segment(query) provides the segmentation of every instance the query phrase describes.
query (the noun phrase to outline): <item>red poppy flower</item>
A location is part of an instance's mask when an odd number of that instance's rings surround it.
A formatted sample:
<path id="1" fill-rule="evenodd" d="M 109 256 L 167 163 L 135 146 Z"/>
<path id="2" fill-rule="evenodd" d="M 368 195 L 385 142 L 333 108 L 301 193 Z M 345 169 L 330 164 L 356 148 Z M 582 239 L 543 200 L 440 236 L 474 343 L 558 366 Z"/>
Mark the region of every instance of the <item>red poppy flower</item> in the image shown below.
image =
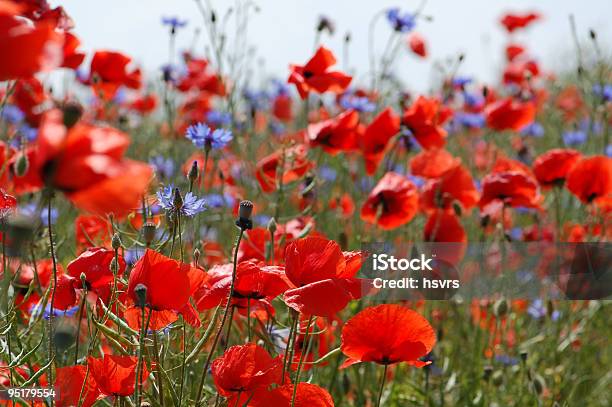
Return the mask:
<path id="1" fill-rule="evenodd" d="M 4 218 L 10 214 L 13 213 L 17 205 L 17 201 L 15 197 L 11 195 L 6 193 L 1 187 L 0 190 L 0 219 Z"/>
<path id="2" fill-rule="evenodd" d="M 81 281 L 61 273 L 57 279 L 57 285 L 55 289 L 55 295 L 53 307 L 55 309 L 64 311 L 76 305 L 77 301 L 77 295 L 75 289 L 81 287 Z"/>
<path id="3" fill-rule="evenodd" d="M 221 356 L 213 361 L 211 369 L 213 379 L 218 392 L 229 399 L 227 404 L 232 405 L 237 404 L 241 405 L 251 398 L 255 392 L 264 391 L 271 385 L 281 383 L 283 378 L 283 359 L 279 356 L 274 358 L 263 348 L 253 343 L 244 345 L 232 346 Z M 240 401 L 235 401 L 236 397 L 240 397 Z"/>
<path id="4" fill-rule="evenodd" d="M 569 172 L 567 176 L 567 188 L 571 192 L 583 202 L 588 203 L 594 202 L 601 207 L 612 200 L 612 158 L 604 156 L 598 155 L 594 156 L 581 158 L 573 167 Z"/>
<path id="5" fill-rule="evenodd" d="M 464 256 L 466 248 L 467 235 L 458 217 L 452 211 L 444 210 L 435 210 L 429 217 L 424 228 L 424 240 L 428 242 L 449 243 L 457 243 L 450 245 L 440 245 L 436 247 L 436 259 L 451 264 L 458 264 Z"/>
<path id="6" fill-rule="evenodd" d="M 517 160 L 511 159 L 501 155 L 496 160 L 493 166 L 490 171 L 491 173 L 506 172 L 514 171 L 515 172 L 519 172 L 530 178 L 535 178 L 530 168 L 525 164 Z"/>
<path id="7" fill-rule="evenodd" d="M 526 51 L 524 47 L 518 44 L 508 44 L 505 51 L 506 53 L 506 57 L 509 62 L 513 61 L 515 58 L 522 54 Z"/>
<path id="8" fill-rule="evenodd" d="M 445 123 L 452 115 L 452 111 L 441 103 L 438 99 L 429 99 L 423 96 L 419 96 L 419 98 L 405 111 L 401 122 L 409 129 L 422 148 L 426 149 L 443 147 L 446 142 L 447 131 L 442 127 Z"/>
<path id="9" fill-rule="evenodd" d="M 389 145 L 389 141 L 399 132 L 400 122 L 398 117 L 391 108 L 387 108 L 376 116 L 372 122 L 367 127 L 361 139 L 361 149 L 364 156 L 367 174 L 371 175 L 375 173 Z"/>
<path id="10" fill-rule="evenodd" d="M 376 224 L 383 229 L 390 230 L 405 224 L 409 222 L 416 214 L 418 210 L 418 194 L 416 186 L 409 180 L 401 175 L 394 172 L 388 172 L 382 178 L 368 196 L 361 209 L 361 218 L 366 222 Z"/>
<path id="11" fill-rule="evenodd" d="M 312 91 L 319 93 L 329 92 L 340 93 L 346 90 L 350 83 L 352 78 L 339 71 L 332 71 L 331 68 L 336 64 L 336 60 L 332 52 L 326 48 L 321 46 L 316 52 L 314 56 L 303 66 L 295 65 L 290 65 L 291 72 L 287 83 L 294 83 L 302 99 L 303 99 Z"/>
<path id="12" fill-rule="evenodd" d="M 157 108 L 158 102 L 157 97 L 153 94 L 143 95 L 138 97 L 129 104 L 129 109 L 144 115 L 148 114 L 152 112 Z"/>
<path id="13" fill-rule="evenodd" d="M 423 58 L 427 58 L 427 51 L 425 41 L 423 37 L 419 34 L 413 31 L 408 37 L 408 44 L 413 53 Z"/>
<path id="14" fill-rule="evenodd" d="M 571 149 L 552 149 L 537 157 L 533 164 L 533 171 L 536 178 L 542 186 L 549 186 L 555 184 L 563 184 L 569 172 L 576 162 L 580 159 L 581 155 L 578 151 Z"/>
<path id="15" fill-rule="evenodd" d="M 82 123 L 78 123 L 69 128 L 64 127 L 62 112 L 53 109 L 44 115 L 36 143 L 27 150 L 30 166 L 25 176 L 14 179 L 16 189 L 19 193 L 32 192 L 42 188 L 45 183 L 62 192 L 78 207 L 86 211 L 103 215 L 113 212 L 117 215 L 122 215 L 139 206 L 139 202 L 144 194 L 152 176 L 152 168 L 147 164 L 124 159 L 123 156 L 129 145 L 128 135 L 109 127 L 100 127 Z"/>
<path id="16" fill-rule="evenodd" d="M 151 310 L 149 328 L 156 330 L 164 327 L 178 319 L 177 313 L 181 314 L 191 325 L 199 326 L 199 321 L 197 314 L 188 299 L 200 287 L 204 279 L 204 273 L 200 270 L 165 256 L 148 248 L 142 257 L 136 262 L 129 276 L 127 294 L 134 304 L 139 304 L 135 289 L 137 285 L 142 284 L 147 288 L 145 301 L 147 308 Z M 130 307 L 126 312 L 125 318 L 131 326 L 139 327 L 142 320 L 142 315 L 138 307 Z"/>
<path id="17" fill-rule="evenodd" d="M 137 357 L 127 356 L 118 356 L 105 354 L 102 358 L 98 358 L 88 357 L 87 362 L 90 373 L 93 377 L 100 391 L 107 396 L 129 396 L 134 393 L 136 380 L 136 375 Z M 146 364 L 143 363 L 141 367 L 143 371 L 141 376 L 143 383 L 148 375 L 146 369 Z"/>
<path id="18" fill-rule="evenodd" d="M 508 206 L 517 207 L 540 208 L 541 199 L 536 181 L 522 173 L 513 171 L 504 172 L 488 174 L 482 181 L 482 194 L 479 204 L 482 209 L 489 204 L 496 201 L 501 202 Z"/>
<path id="19" fill-rule="evenodd" d="M 507 31 L 511 33 L 520 28 L 524 28 L 541 18 L 540 14 L 533 12 L 529 12 L 531 13 L 519 14 L 508 13 L 503 15 L 500 21 Z"/>
<path id="20" fill-rule="evenodd" d="M 555 101 L 555 104 L 563 113 L 564 118 L 569 121 L 581 116 L 584 111 L 585 103 L 582 96 L 582 91 L 575 85 L 570 85 L 561 90 Z"/>
<path id="21" fill-rule="evenodd" d="M 201 58 L 197 58 L 189 53 L 184 53 L 183 58 L 185 62 L 186 70 L 185 76 L 180 77 L 176 86 L 180 91 L 185 92 L 194 89 L 198 89 L 208 96 L 211 94 L 221 96 L 226 96 L 226 89 L 222 79 L 218 74 L 210 69 L 208 60 Z"/>
<path id="22" fill-rule="evenodd" d="M 272 112 L 275 118 L 283 122 L 289 122 L 293 119 L 292 104 L 292 100 L 290 95 L 286 94 L 279 94 L 274 99 L 272 108 Z"/>
<path id="23" fill-rule="evenodd" d="M 428 181 L 423 188 L 421 199 L 421 203 L 424 208 L 428 210 L 439 208 L 446 209 L 450 209 L 454 203 L 459 203 L 463 209 L 468 210 L 475 206 L 479 199 L 479 195 L 469 171 L 461 165 L 457 165 L 443 174 L 442 176 L 437 179 Z"/>
<path id="24" fill-rule="evenodd" d="M 339 197 L 330 199 L 329 204 L 329 209 L 333 210 L 340 209 L 340 215 L 344 218 L 348 219 L 352 216 L 355 210 L 355 204 L 352 198 L 349 193 L 344 193 Z"/>
<path id="25" fill-rule="evenodd" d="M 91 248 L 84 252 L 77 258 L 69 263 L 67 267 L 67 271 L 68 275 L 74 278 L 78 281 L 78 285 L 80 288 L 80 276 L 84 273 L 88 290 L 95 291 L 112 283 L 114 279 L 113 273 L 110 269 L 110 265 L 115 255 L 113 250 L 97 247 L 99 248 Z M 119 268 L 118 275 L 122 275 L 125 270 L 126 266 L 125 262 L 121 256 L 119 256 Z"/>
<path id="26" fill-rule="evenodd" d="M 55 24 L 50 21 L 34 22 L 22 17 L 8 14 L 0 14 L 0 54 L 5 62 L 0 65 L 0 82 L 4 81 L 31 77 L 38 72 L 51 70 L 59 66 L 62 61 L 62 53 L 63 35 L 55 30 Z"/>
<path id="27" fill-rule="evenodd" d="M 93 245 L 96 246 L 110 246 L 110 223 L 104 218 L 94 215 L 78 215 L 74 222 L 75 226 L 75 236 L 78 250 L 82 250 Z"/>
<path id="28" fill-rule="evenodd" d="M 45 110 L 45 105 L 49 98 L 41 82 L 37 79 L 33 77 L 32 78 L 22 79 L 17 81 L 11 99 L 12 103 L 14 104 L 25 114 L 27 122 L 34 127 L 38 127 L 43 116 L 42 110 Z"/>
<path id="29" fill-rule="evenodd" d="M 528 59 L 523 60 L 514 60 L 507 65 L 503 73 L 503 84 L 515 84 L 521 86 L 528 85 L 528 78 L 532 78 L 538 76 L 540 72 L 539 66 L 536 61 Z"/>
<path id="30" fill-rule="evenodd" d="M 341 339 L 341 350 L 348 358 L 341 367 L 346 367 L 356 363 L 371 361 L 380 364 L 387 365 L 402 362 L 406 362 L 417 367 L 422 367 L 432 362 L 424 362 L 417 360 L 428 354 L 432 349 L 436 341 L 435 333 L 428 321 L 416 312 L 399 305 L 391 304 L 385 304 L 366 308 L 347 321 L 342 330 Z"/>
<path id="31" fill-rule="evenodd" d="M 485 109 L 486 123 L 489 128 L 500 131 L 505 130 L 509 130 L 520 131 L 534 121 L 536 112 L 535 104 L 531 101 L 523 102 L 518 101 L 509 97 L 488 105 Z"/>
<path id="32" fill-rule="evenodd" d="M 85 83 L 91 85 L 96 95 L 107 101 L 112 99 L 121 86 L 125 86 L 132 89 L 138 89 L 141 85 L 141 73 L 139 69 L 128 71 L 127 66 L 131 63 L 131 58 L 119 52 L 107 51 L 96 51 L 91 62 L 89 79 Z"/>
<path id="33" fill-rule="evenodd" d="M 325 120 L 321 122 L 309 125 L 307 129 L 307 137 L 311 147 L 321 146 L 325 152 L 335 155 L 343 151 L 350 151 L 355 149 L 357 145 L 357 132 L 359 124 L 359 115 L 357 111 L 351 110 L 347 110 L 336 117 L 332 119 Z"/>
<path id="34" fill-rule="evenodd" d="M 304 176 L 314 165 L 307 158 L 307 148 L 303 145 L 297 145 L 285 150 L 278 151 L 264 158 L 257 163 L 256 173 L 256 177 L 263 191 L 267 193 L 275 191 L 277 186 L 277 169 L 279 165 L 283 165 L 282 174 L 280 181 L 283 185 L 297 180 Z"/>
<path id="35" fill-rule="evenodd" d="M 290 282 L 298 288 L 287 290 L 284 295 L 285 303 L 290 307 L 305 315 L 314 315 L 328 317 L 341 310 L 353 299 L 359 298 L 364 294 L 361 279 L 354 278 L 360 267 L 360 257 L 355 258 L 353 253 L 343 253 L 337 243 L 320 237 L 308 237 L 291 242 L 285 250 L 285 273 Z"/>
<path id="36" fill-rule="evenodd" d="M 294 407 L 334 407 L 334 403 L 332 397 L 325 389 L 314 384 L 303 382 L 299 382 L 295 394 Z M 286 384 L 265 392 L 257 392 L 249 404 L 252 407 L 291 407 L 292 403 L 294 388 L 294 384 Z"/>
<path id="37" fill-rule="evenodd" d="M 68 31 L 65 35 L 65 39 L 63 47 L 63 62 L 61 66 L 66 68 L 75 69 L 79 67 L 85 58 L 85 54 L 77 51 L 77 49 L 81 43 L 79 39 L 73 34 Z"/>
<path id="38" fill-rule="evenodd" d="M 263 300 L 269 302 L 289 288 L 282 272 L 277 267 L 261 265 L 254 261 L 245 261 L 237 264 L 233 300 L 234 305 L 246 308 L 249 299 L 254 305 L 256 301 Z M 200 311 L 213 308 L 227 301 L 232 280 L 233 263 L 212 267 L 207 274 L 208 279 L 194 296 L 198 299 L 197 306 Z"/>
<path id="39" fill-rule="evenodd" d="M 82 365 L 59 367 L 56 370 L 56 376 L 55 385 L 58 391 L 56 405 L 61 406 L 75 406 L 80 404 L 83 407 L 90 407 L 96 402 L 101 393 L 95 380 L 92 374 L 87 374 L 87 367 Z"/>
<path id="40" fill-rule="evenodd" d="M 446 150 L 442 149 L 432 149 L 428 150 L 423 150 L 420 152 L 410 160 L 410 170 L 412 175 L 427 178 L 437 178 L 441 176 L 446 172 L 456 166 L 460 163 L 460 159 L 456 158 Z"/>

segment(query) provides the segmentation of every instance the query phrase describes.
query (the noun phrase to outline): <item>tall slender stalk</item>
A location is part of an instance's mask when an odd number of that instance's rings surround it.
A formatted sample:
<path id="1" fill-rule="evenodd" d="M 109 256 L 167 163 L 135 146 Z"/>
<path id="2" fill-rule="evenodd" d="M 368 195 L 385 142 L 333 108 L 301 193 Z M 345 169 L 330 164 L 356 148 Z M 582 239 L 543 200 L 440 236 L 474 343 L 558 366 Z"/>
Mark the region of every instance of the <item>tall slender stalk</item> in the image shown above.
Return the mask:
<path id="1" fill-rule="evenodd" d="M 48 338 L 48 360 L 49 364 L 48 373 L 48 382 L 53 384 L 53 365 L 52 361 L 54 360 L 54 311 L 55 295 L 57 284 L 57 267 L 55 250 L 53 237 L 52 224 L 52 204 L 53 192 L 50 192 L 48 198 L 47 218 L 48 224 L 48 230 L 50 251 L 52 262 L 52 269 L 53 289 L 51 293 L 48 330 L 49 337 Z"/>
<path id="2" fill-rule="evenodd" d="M 231 302 L 233 297 L 235 285 L 237 265 L 237 259 L 239 247 L 245 230 L 241 228 L 236 241 L 233 259 L 233 268 L 231 285 L 222 320 L 213 340 L 212 346 L 205 362 L 201 380 L 196 398 L 196 405 L 201 405 L 202 401 L 201 398 L 204 385 L 210 364 L 226 321 L 230 312 Z"/>
<path id="3" fill-rule="evenodd" d="M 381 379 L 378 396 L 377 400 L 376 407 L 378 407 L 381 405 L 381 401 L 385 383 L 388 368 L 388 364 L 385 364 L 384 367 L 383 373 Z"/>

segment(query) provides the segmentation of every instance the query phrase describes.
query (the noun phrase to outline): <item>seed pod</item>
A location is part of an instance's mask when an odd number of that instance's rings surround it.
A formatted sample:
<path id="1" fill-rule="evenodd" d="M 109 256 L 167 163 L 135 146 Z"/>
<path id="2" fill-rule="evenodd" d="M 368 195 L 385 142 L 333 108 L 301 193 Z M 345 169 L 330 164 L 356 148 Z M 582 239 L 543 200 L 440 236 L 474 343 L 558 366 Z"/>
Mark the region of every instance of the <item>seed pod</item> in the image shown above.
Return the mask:
<path id="1" fill-rule="evenodd" d="M 506 315 L 508 313 L 509 309 L 509 305 L 507 300 L 502 298 L 496 301 L 493 308 L 494 313 L 497 317 L 501 317 Z"/>
<path id="2" fill-rule="evenodd" d="M 142 227 L 141 229 L 143 237 L 147 246 L 149 246 L 152 242 L 154 240 L 157 228 L 155 224 L 151 222 L 146 222 Z"/>
<path id="3" fill-rule="evenodd" d="M 493 373 L 491 378 L 492 380 L 493 385 L 497 387 L 501 386 L 503 383 L 503 371 L 499 370 L 498 370 Z"/>
<path id="4" fill-rule="evenodd" d="M 19 177 L 23 177 L 27 172 L 29 168 L 29 161 L 26 154 L 22 153 L 19 153 L 19 155 L 14 166 L 14 170 L 15 176 Z"/>
<path id="5" fill-rule="evenodd" d="M 139 285 L 138 283 L 134 289 L 134 292 L 137 298 L 137 303 L 136 305 L 142 309 L 144 309 L 146 302 L 147 292 L 147 288 L 144 284 L 140 283 Z"/>
<path id="6" fill-rule="evenodd" d="M 115 233 L 112 238 L 112 247 L 115 251 L 122 247 L 122 242 L 119 233 Z"/>

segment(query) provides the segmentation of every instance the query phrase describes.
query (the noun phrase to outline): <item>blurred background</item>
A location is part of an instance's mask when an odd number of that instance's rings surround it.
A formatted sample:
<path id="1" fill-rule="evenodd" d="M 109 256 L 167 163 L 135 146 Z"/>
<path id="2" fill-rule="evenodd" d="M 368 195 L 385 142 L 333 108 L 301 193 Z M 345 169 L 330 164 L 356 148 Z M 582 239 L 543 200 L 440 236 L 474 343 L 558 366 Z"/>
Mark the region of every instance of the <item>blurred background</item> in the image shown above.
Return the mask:
<path id="1" fill-rule="evenodd" d="M 404 48 L 395 68 L 396 74 L 414 90 L 425 91 L 429 86 L 435 66 L 464 52 L 466 58 L 460 70 L 461 75 L 476 76 L 486 82 L 498 80 L 497 74 L 503 62 L 503 47 L 508 41 L 508 35 L 499 24 L 500 16 L 507 11 L 519 12 L 536 11 L 543 15 L 543 20 L 512 37 L 513 41 L 526 44 L 545 69 L 561 71 L 575 67 L 575 55 L 568 15 L 574 14 L 580 40 L 587 42 L 589 28 L 596 30 L 603 49 L 609 49 L 612 33 L 609 22 L 612 11 L 612 1 L 608 0 L 529 0 L 504 1 L 500 0 L 430 0 L 424 4 L 423 15 L 432 17 L 430 22 L 420 18 L 415 29 L 425 37 L 430 55 L 426 60 L 418 59 Z M 343 69 L 364 75 L 368 62 L 368 27 L 374 15 L 391 7 L 398 7 L 403 11 L 414 11 L 422 5 L 420 0 L 407 1 L 389 0 L 299 0 L 289 1 L 267 0 L 243 1 L 211 0 L 210 4 L 218 11 L 220 22 L 229 8 L 235 9 L 236 3 L 252 5 L 247 25 L 239 28 L 248 31 L 249 46 L 253 47 L 254 78 L 263 80 L 271 75 L 286 78 L 289 63 L 304 63 L 312 54 L 315 38 L 315 28 L 321 15 L 328 17 L 335 25 L 335 35 L 322 34 L 321 42 L 334 51 Z M 208 40 L 204 31 L 195 39 L 194 31 L 203 24 L 195 0 L 107 0 L 103 1 L 55 0 L 52 5 L 63 5 L 76 22 L 75 32 L 82 39 L 85 50 L 110 49 L 126 52 L 149 73 L 168 62 L 168 31 L 161 24 L 161 16 L 176 16 L 188 21 L 188 25 L 177 34 L 176 45 L 178 50 L 194 47 L 201 55 Z M 382 53 L 391 29 L 383 17 L 378 22 L 374 31 L 374 43 L 378 54 Z M 348 66 L 343 60 L 343 40 L 348 32 L 351 37 L 348 52 Z M 236 27 L 228 27 L 231 34 Z M 357 76 L 357 82 L 366 80 Z"/>

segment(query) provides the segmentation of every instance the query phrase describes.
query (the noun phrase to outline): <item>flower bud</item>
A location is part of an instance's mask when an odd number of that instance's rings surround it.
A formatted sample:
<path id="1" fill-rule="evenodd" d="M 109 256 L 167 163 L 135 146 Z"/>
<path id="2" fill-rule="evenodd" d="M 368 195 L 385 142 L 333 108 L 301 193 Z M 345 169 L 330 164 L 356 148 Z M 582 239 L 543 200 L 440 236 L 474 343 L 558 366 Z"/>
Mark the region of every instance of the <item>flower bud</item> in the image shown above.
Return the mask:
<path id="1" fill-rule="evenodd" d="M 19 153 L 19 157 L 17 159 L 15 164 L 14 169 L 15 176 L 19 177 L 23 177 L 27 172 L 29 168 L 29 161 L 26 154 L 22 153 Z"/>
<path id="2" fill-rule="evenodd" d="M 277 229 L 277 225 L 276 221 L 274 217 L 271 217 L 269 221 L 268 220 L 267 229 L 273 236 Z"/>
<path id="3" fill-rule="evenodd" d="M 113 250 L 117 251 L 122 246 L 122 242 L 119 233 L 115 233 L 112 237 L 112 246 Z"/>
<path id="4" fill-rule="evenodd" d="M 178 188 L 176 188 L 174 189 L 173 200 L 173 204 L 174 208 L 178 210 L 182 208 L 184 202 L 182 197 Z"/>
<path id="5" fill-rule="evenodd" d="M 483 379 L 487 382 L 490 378 L 493 372 L 493 367 L 489 365 L 485 365 L 483 369 Z"/>
<path id="6" fill-rule="evenodd" d="M 147 246 L 149 246 L 154 239 L 156 233 L 157 227 L 154 223 L 150 222 L 146 222 L 142 227 L 141 229 L 143 237 Z"/>
<path id="7" fill-rule="evenodd" d="M 526 363 L 528 355 L 528 352 L 525 350 L 524 350 L 520 352 L 520 357 L 522 362 L 525 363 Z"/>
<path id="8" fill-rule="evenodd" d="M 532 381 L 533 390 L 537 395 L 541 395 L 546 386 L 545 380 L 544 380 L 542 376 L 538 375 L 535 375 Z"/>
<path id="9" fill-rule="evenodd" d="M 136 296 L 137 300 L 137 306 L 143 309 L 146 304 L 147 290 L 147 286 L 139 282 L 134 289 L 134 292 Z"/>
<path id="10" fill-rule="evenodd" d="M 500 317 L 505 316 L 509 310 L 509 305 L 507 300 L 502 298 L 496 301 L 493 307 L 493 309 L 495 316 Z"/>
<path id="11" fill-rule="evenodd" d="M 193 257 L 195 265 L 197 265 L 199 263 L 199 259 L 201 255 L 201 253 L 199 249 L 197 248 L 195 248 L 193 253 Z"/>
<path id="12" fill-rule="evenodd" d="M 497 370 L 492 374 L 491 379 L 492 383 L 497 387 L 501 386 L 503 383 L 503 371 L 499 370 Z"/>
<path id="13" fill-rule="evenodd" d="M 254 206 L 252 202 L 248 200 L 242 200 L 239 205 L 239 219 L 237 219 L 235 223 L 240 229 L 245 230 L 252 229 L 252 224 L 251 217 L 253 210 L 253 206 Z"/>
<path id="14" fill-rule="evenodd" d="M 192 183 L 198 178 L 199 172 L 198 167 L 198 163 L 195 159 L 192 164 L 191 168 L 188 174 L 188 180 Z"/>
<path id="15" fill-rule="evenodd" d="M 63 114 L 63 123 L 65 127 L 70 128 L 74 126 L 80 119 L 83 113 L 83 109 L 78 103 L 74 102 L 69 102 L 62 107 Z"/>
<path id="16" fill-rule="evenodd" d="M 80 273 L 80 279 L 82 286 L 83 289 L 86 290 L 88 286 L 88 284 L 86 280 L 86 276 L 84 272 Z"/>

